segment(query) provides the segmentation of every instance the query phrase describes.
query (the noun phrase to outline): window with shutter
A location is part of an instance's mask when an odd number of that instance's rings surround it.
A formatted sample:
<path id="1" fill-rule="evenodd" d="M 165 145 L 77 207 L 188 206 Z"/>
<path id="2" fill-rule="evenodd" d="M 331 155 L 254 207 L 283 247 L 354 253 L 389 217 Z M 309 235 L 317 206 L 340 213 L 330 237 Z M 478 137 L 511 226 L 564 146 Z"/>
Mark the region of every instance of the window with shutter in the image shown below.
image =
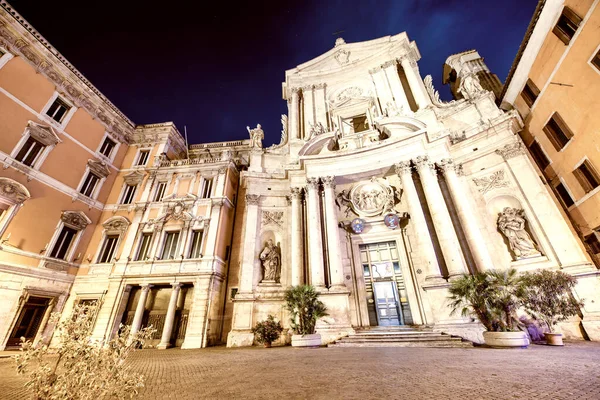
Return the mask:
<path id="1" fill-rule="evenodd" d="M 570 141 L 573 136 L 573 134 L 559 114 L 555 112 L 550 119 L 543 129 L 549 139 L 557 151 L 559 151 Z"/>
<path id="2" fill-rule="evenodd" d="M 570 8 L 565 6 L 559 19 L 557 23 L 553 29 L 553 33 L 566 45 L 568 45 L 576 32 L 582 20 L 578 15 L 573 12 Z"/>
<path id="3" fill-rule="evenodd" d="M 524 88 L 521 94 L 524 100 L 529 107 L 532 107 L 536 100 L 539 95 L 540 91 L 530 78 L 528 79 Z"/>
<path id="4" fill-rule="evenodd" d="M 595 231 L 591 234 L 584 237 L 585 241 L 588 246 L 593 254 L 600 254 L 600 232 L 596 231 Z"/>
<path id="5" fill-rule="evenodd" d="M 529 149 L 534 159 L 543 172 L 547 166 L 550 165 L 550 161 L 537 141 L 533 141 L 529 147 Z"/>
<path id="6" fill-rule="evenodd" d="M 600 185 L 600 178 L 598 174 L 595 169 L 589 161 L 590 160 L 586 160 L 576 168 L 573 172 L 575 176 L 579 182 L 586 193 L 591 191 Z"/>
<path id="7" fill-rule="evenodd" d="M 565 185 L 562 182 L 555 186 L 555 189 L 558 194 L 560 199 L 567 208 L 571 207 L 574 203 L 574 201 L 567 189 Z"/>

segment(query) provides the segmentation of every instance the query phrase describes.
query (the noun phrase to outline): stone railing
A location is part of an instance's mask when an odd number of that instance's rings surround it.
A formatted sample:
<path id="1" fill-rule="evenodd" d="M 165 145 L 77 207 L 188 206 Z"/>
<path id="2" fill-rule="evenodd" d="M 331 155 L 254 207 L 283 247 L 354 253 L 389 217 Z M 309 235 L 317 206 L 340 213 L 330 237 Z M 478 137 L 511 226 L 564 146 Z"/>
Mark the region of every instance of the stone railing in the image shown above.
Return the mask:
<path id="1" fill-rule="evenodd" d="M 222 142 L 216 143 L 212 143 L 198 144 L 190 145 L 190 149 L 200 149 L 215 148 L 230 147 L 241 146 L 249 144 L 249 140 L 239 140 L 237 141 Z"/>
<path id="2" fill-rule="evenodd" d="M 162 167 L 169 167 L 182 166 L 193 165 L 210 164 L 219 162 L 224 160 L 220 158 L 205 158 L 201 159 L 188 159 L 168 160 L 164 160 L 160 161 L 159 166 Z"/>

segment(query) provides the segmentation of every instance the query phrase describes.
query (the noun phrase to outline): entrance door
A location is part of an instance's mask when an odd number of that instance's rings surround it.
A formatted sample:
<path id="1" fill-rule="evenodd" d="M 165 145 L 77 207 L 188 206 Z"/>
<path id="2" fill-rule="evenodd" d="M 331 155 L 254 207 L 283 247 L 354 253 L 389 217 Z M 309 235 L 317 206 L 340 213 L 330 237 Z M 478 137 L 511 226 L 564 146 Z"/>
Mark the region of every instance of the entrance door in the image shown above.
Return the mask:
<path id="1" fill-rule="evenodd" d="M 402 324 L 401 318 L 398 307 L 398 297 L 394 286 L 394 282 L 388 281 L 383 282 L 374 282 L 374 286 L 376 309 L 379 322 L 379 326 L 397 326 Z"/>
<path id="2" fill-rule="evenodd" d="M 21 343 L 20 338 L 24 336 L 26 340 L 33 340 L 36 336 L 40 327 L 40 325 L 46 312 L 48 305 L 50 299 L 46 298 L 35 297 L 31 296 L 23 307 L 6 346 L 17 346 Z"/>

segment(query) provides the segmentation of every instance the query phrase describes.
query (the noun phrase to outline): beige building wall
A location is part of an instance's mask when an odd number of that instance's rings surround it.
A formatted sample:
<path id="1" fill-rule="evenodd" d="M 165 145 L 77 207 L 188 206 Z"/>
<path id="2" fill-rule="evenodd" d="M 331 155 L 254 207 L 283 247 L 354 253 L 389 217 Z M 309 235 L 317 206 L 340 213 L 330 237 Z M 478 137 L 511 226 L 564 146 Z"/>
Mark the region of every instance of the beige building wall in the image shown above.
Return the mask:
<path id="1" fill-rule="evenodd" d="M 530 149 L 537 144 L 544 155 L 535 157 L 541 173 L 556 196 L 559 203 L 594 261 L 599 267 L 600 239 L 593 232 L 600 232 L 600 186 L 584 188 L 577 176 L 577 169 L 586 159 L 600 185 L 600 138 L 598 134 L 600 101 L 597 95 L 600 91 L 600 66 L 592 64 L 600 49 L 600 8 L 595 0 L 568 0 L 563 2 L 546 2 L 538 18 L 533 21 L 522 47 L 522 55 L 515 60 L 514 73 L 506 85 L 504 102 L 513 104 L 523 118 L 525 125 L 521 135 Z M 544 129 L 554 113 L 558 113 L 573 136 L 561 149 L 557 150 Z M 564 43 L 554 31 L 565 9 L 569 9 L 581 19 L 578 27 L 568 44 Z M 539 92 L 533 104 L 524 97 L 528 78 Z"/>

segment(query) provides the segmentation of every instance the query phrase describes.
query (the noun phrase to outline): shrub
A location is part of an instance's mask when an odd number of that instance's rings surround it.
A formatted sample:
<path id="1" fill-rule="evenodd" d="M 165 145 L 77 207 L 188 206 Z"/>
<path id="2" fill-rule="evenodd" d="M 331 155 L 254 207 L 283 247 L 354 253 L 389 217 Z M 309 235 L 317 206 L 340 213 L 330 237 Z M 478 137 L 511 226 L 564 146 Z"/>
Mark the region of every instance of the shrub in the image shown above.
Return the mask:
<path id="1" fill-rule="evenodd" d="M 315 326 L 318 319 L 329 314 L 326 313 L 326 306 L 318 298 L 318 294 L 313 286 L 309 285 L 299 285 L 287 289 L 285 293 L 286 308 L 290 313 L 290 321 L 291 327 L 295 334 L 302 335 L 311 334 L 315 334 Z"/>
<path id="2" fill-rule="evenodd" d="M 270 344 L 278 339 L 279 339 L 280 335 L 283 330 L 282 324 L 278 321 L 275 321 L 274 316 L 268 315 L 267 320 L 258 322 L 254 328 L 252 328 L 252 333 L 254 333 L 257 342 L 261 344 Z"/>
<path id="3" fill-rule="evenodd" d="M 130 336 L 130 326 L 124 326 L 116 337 L 106 344 L 92 341 L 91 337 L 97 305 L 76 305 L 72 316 L 59 323 L 60 313 L 52 313 L 50 323 L 58 323 L 56 332 L 59 336 L 59 343 L 56 349 L 50 350 L 46 344 L 35 344 L 22 338 L 22 354 L 15 356 L 18 374 L 30 374 L 26 386 L 34 393 L 34 398 L 39 400 L 54 399 L 69 399 L 74 400 L 112 398 L 123 399 L 133 397 L 144 384 L 144 376 L 130 371 L 125 365 L 126 357 L 138 346 L 142 346 L 155 330 L 151 328 L 145 328 Z M 53 358 L 50 354 L 57 354 Z"/>
<path id="4" fill-rule="evenodd" d="M 527 273 L 523 275 L 522 280 L 525 288 L 525 292 L 523 298 L 523 305 L 526 311 L 534 318 L 543 321 L 548 327 L 551 333 L 556 324 L 578 314 L 583 303 L 576 300 L 572 294 L 572 290 L 576 284 L 576 278 L 560 271 L 538 270 L 538 271 Z"/>

